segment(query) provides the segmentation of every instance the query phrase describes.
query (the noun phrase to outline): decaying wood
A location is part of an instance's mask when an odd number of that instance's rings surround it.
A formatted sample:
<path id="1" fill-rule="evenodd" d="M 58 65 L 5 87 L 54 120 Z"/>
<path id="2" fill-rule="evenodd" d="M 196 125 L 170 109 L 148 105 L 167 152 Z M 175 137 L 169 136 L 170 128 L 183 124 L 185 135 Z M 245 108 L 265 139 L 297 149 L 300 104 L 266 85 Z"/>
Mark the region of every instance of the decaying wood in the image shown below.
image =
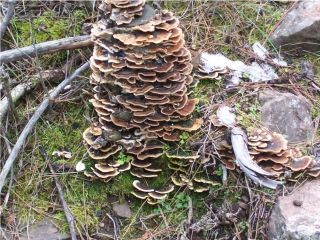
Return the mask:
<path id="1" fill-rule="evenodd" d="M 49 105 L 50 101 L 54 100 L 59 94 L 67 85 L 84 71 L 89 68 L 89 63 L 87 62 L 75 71 L 71 76 L 67 78 L 62 82 L 52 91 L 48 97 L 44 98 L 43 102 L 39 106 L 27 124 L 18 138 L 13 148 L 11 153 L 6 161 L 4 166 L 0 174 L 0 195 L 4 186 L 6 178 L 11 168 L 26 140 L 29 135 L 33 129 L 35 125 Z"/>
<path id="2" fill-rule="evenodd" d="M 0 66 L 0 82 L 3 82 L 4 90 L 7 101 L 6 102 L 8 106 L 6 107 L 6 111 L 9 107 L 16 120 L 18 120 L 18 116 L 16 111 L 14 107 L 14 104 L 13 99 L 11 93 L 9 82 L 9 75 L 5 70 L 3 66 Z M 0 123 L 3 116 L 1 112 L 3 111 L 0 103 Z M 1 122 L 0 125 L 1 127 Z"/>
<path id="3" fill-rule="evenodd" d="M 0 64 L 7 63 L 19 60 L 33 57 L 52 53 L 64 50 L 69 50 L 87 47 L 92 46 L 93 44 L 90 38 L 90 35 L 85 35 L 83 36 L 69 37 L 67 38 L 56 40 L 41 43 L 30 46 L 0 52 Z"/>
<path id="4" fill-rule="evenodd" d="M 14 13 L 14 9 L 17 2 L 17 0 L 9 0 L 8 3 L 8 8 L 6 14 L 3 19 L 3 20 L 0 24 L 0 41 L 1 41 L 7 28 Z"/>
<path id="5" fill-rule="evenodd" d="M 272 189 L 276 189 L 278 185 L 282 184 L 281 182 L 273 180 L 267 177 L 274 175 L 265 171 L 253 161 L 249 153 L 247 145 L 247 140 L 245 132 L 241 128 L 237 127 L 231 127 L 231 138 L 232 146 L 236 159 L 236 163 L 245 174 L 256 183 L 262 186 L 264 186 Z"/>
<path id="6" fill-rule="evenodd" d="M 228 127 L 231 133 L 231 139 L 232 147 L 234 154 L 236 158 L 236 163 L 245 174 L 249 178 L 259 185 L 267 187 L 272 189 L 276 189 L 278 185 L 282 184 L 281 182 L 273 180 L 269 178 L 272 174 L 262 169 L 257 163 L 253 161 L 251 156 L 250 156 L 247 144 L 247 138 L 246 134 L 242 128 L 236 126 L 236 118 L 235 114 L 230 111 L 231 109 L 227 106 L 220 106 L 217 111 L 217 116 L 221 124 Z"/>
<path id="7" fill-rule="evenodd" d="M 1 216 L 4 209 L 5 209 L 9 200 L 11 187 L 12 187 L 13 183 L 14 174 L 13 167 L 11 167 L 10 174 L 10 178 L 8 188 L 8 190 L 5 196 L 1 206 L 0 209 L 0 214 Z M 10 154 L 12 150 L 9 142 L 7 138 L 3 136 L 5 144 L 7 148 L 8 153 Z"/>
<path id="8" fill-rule="evenodd" d="M 74 224 L 74 219 L 72 214 L 68 207 L 68 206 L 65 200 L 63 190 L 59 180 L 56 174 L 54 169 L 51 164 L 51 161 L 47 154 L 47 153 L 44 148 L 40 146 L 39 151 L 40 149 L 40 154 L 41 154 L 43 158 L 47 163 L 51 173 L 52 173 L 59 196 L 65 214 L 69 227 L 71 238 L 72 240 L 76 240 L 77 239 L 76 234 L 76 232 Z"/>
<path id="9" fill-rule="evenodd" d="M 35 87 L 40 81 L 40 76 L 41 75 L 37 74 L 32 76 L 24 83 L 19 84 L 12 89 L 11 92 L 12 104 L 14 104 L 15 103 L 29 91 Z M 55 80 L 60 81 L 64 78 L 65 74 L 63 70 L 57 69 L 55 70 L 51 70 L 43 71 L 41 74 L 42 80 L 46 82 L 46 81 L 50 81 Z M 10 101 L 11 100 L 6 97 L 4 97 L 0 102 L 0 126 L 1 128 L 1 123 L 10 106 Z"/>

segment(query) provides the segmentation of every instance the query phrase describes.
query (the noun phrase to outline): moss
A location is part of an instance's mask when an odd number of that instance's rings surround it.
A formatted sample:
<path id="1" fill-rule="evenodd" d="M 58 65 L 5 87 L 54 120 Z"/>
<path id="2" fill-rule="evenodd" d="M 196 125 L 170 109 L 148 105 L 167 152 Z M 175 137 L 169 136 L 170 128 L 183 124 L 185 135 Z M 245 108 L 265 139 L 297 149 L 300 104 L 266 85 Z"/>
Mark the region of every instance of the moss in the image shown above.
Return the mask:
<path id="1" fill-rule="evenodd" d="M 194 98 L 198 98 L 199 100 L 199 105 L 206 105 L 210 103 L 211 99 L 211 97 L 214 93 L 219 91 L 223 86 L 223 80 L 211 79 L 202 79 L 204 80 L 200 80 L 196 86 L 192 89 L 192 97 Z"/>
<path id="2" fill-rule="evenodd" d="M 116 177 L 108 184 L 106 184 L 106 191 L 110 193 L 111 195 L 115 195 L 123 198 L 125 196 L 129 196 L 131 191 L 133 190 L 132 183 L 135 179 L 129 172 L 124 172 L 126 173 L 121 174 Z"/>
<path id="3" fill-rule="evenodd" d="M 82 21 L 84 21 L 86 14 L 84 10 L 77 10 L 72 13 L 70 17 L 58 16 L 51 10 L 48 10 L 43 12 L 40 16 L 29 18 L 31 19 L 25 19 L 13 18 L 12 25 L 14 29 L 15 35 L 15 41 L 19 47 L 27 46 L 47 41 L 59 39 L 64 38 L 70 36 L 80 35 L 81 31 Z M 67 56 L 67 52 L 61 52 L 42 57 L 41 60 L 42 64 L 46 66 L 48 65 L 59 64 L 65 60 Z"/>

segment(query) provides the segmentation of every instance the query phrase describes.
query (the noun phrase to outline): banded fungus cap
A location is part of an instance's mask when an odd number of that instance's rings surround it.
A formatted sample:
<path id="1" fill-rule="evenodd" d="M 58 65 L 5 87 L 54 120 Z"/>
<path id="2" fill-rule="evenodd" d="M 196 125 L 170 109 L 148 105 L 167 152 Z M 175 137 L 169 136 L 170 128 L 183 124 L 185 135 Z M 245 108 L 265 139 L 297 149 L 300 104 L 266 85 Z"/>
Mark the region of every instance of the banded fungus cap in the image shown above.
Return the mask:
<path id="1" fill-rule="evenodd" d="M 294 172 L 304 170 L 311 166 L 313 163 L 313 158 L 310 156 L 304 156 L 300 158 L 293 158 L 285 165 L 288 167 Z"/>
<path id="2" fill-rule="evenodd" d="M 144 184 L 143 184 L 138 180 L 134 180 L 133 183 L 133 187 L 138 190 L 142 192 L 144 192 L 149 193 L 154 191 L 155 190 L 151 188 Z"/>

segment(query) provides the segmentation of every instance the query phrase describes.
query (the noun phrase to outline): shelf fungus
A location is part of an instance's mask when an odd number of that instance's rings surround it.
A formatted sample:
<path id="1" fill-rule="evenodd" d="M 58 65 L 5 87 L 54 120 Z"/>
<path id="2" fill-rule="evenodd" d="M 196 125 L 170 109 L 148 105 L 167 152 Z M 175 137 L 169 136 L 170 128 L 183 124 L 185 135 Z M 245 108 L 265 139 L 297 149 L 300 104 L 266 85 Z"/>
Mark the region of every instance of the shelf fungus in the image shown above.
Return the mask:
<path id="1" fill-rule="evenodd" d="M 280 178 L 285 175 L 286 172 L 292 172 L 292 173 L 305 171 L 312 176 L 318 176 L 318 172 L 319 170 L 315 163 L 315 160 L 310 156 L 304 156 L 298 148 L 288 146 L 288 143 L 284 136 L 278 133 L 269 131 L 267 128 L 258 128 L 248 133 L 247 142 L 249 155 L 258 165 L 263 170 L 271 174 L 275 178 Z M 231 145 L 225 140 L 220 140 L 217 144 L 217 149 L 223 164 L 225 164 L 226 168 L 231 170 L 235 167 L 231 163 L 235 163 L 236 161 Z"/>
<path id="2" fill-rule="evenodd" d="M 159 201 L 163 200 L 167 198 L 168 194 L 174 190 L 174 186 L 173 185 L 169 185 L 165 187 L 159 188 L 152 188 L 142 183 L 138 180 L 135 180 L 133 183 L 134 190 L 131 193 L 137 198 L 141 199 L 146 200 L 147 203 L 151 205 L 155 205 L 159 203 Z"/>
<path id="3" fill-rule="evenodd" d="M 208 172 L 205 171 L 203 167 L 204 166 L 201 162 L 199 155 L 192 156 L 168 155 L 169 160 L 168 167 L 175 173 L 171 177 L 173 184 L 179 187 L 185 187 L 192 191 L 197 192 L 205 192 L 210 190 L 210 187 L 214 186 L 219 185 L 219 183 L 211 179 Z"/>
<path id="4" fill-rule="evenodd" d="M 185 130 L 189 132 L 198 130 L 203 122 L 202 119 L 195 119 L 192 114 L 199 100 L 189 98 L 190 92 L 188 88 L 193 81 L 191 74 L 192 68 L 190 51 L 185 47 L 184 35 L 179 25 L 179 20 L 170 12 L 153 8 L 143 0 L 103 0 L 100 8 L 102 18 L 93 26 L 91 37 L 94 44 L 93 52 L 90 62 L 92 73 L 90 79 L 92 86 L 92 97 L 90 101 L 98 116 L 98 122 L 94 124 L 84 132 L 83 137 L 89 156 L 95 161 L 90 174 L 103 179 L 109 179 L 124 171 L 128 171 L 137 178 L 153 178 L 158 176 L 162 169 L 157 166 L 157 160 L 163 153 L 163 142 L 178 141 L 180 133 Z M 133 160 L 128 163 L 121 165 L 116 161 L 116 156 L 122 151 L 132 156 Z M 149 202 L 153 202 L 161 192 L 155 192 L 147 197 Z M 139 191 L 138 196 L 145 196 Z"/>
<path id="5" fill-rule="evenodd" d="M 197 55 L 196 58 L 196 62 L 198 62 L 197 67 L 195 70 L 194 74 L 194 78 L 199 79 L 217 79 L 217 80 L 221 79 L 221 76 L 226 75 L 224 74 L 228 73 L 228 68 L 222 63 L 221 65 L 220 63 L 215 61 L 211 61 L 210 58 L 211 54 L 207 53 L 208 52 L 204 52 L 202 53 Z M 195 59 L 192 60 L 195 61 Z"/>

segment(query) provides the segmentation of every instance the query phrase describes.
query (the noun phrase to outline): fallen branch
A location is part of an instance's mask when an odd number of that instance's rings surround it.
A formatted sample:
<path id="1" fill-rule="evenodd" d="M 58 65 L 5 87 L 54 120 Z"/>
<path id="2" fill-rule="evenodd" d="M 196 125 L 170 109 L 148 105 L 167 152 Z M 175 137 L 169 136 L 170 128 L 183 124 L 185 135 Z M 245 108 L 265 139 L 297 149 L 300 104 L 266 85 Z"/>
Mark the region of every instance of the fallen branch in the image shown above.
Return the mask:
<path id="1" fill-rule="evenodd" d="M 73 80 L 80 74 L 84 71 L 89 68 L 89 63 L 87 62 L 75 71 L 71 76 L 67 78 L 62 82 L 51 92 L 49 96 L 44 99 L 35 112 L 25 127 L 17 140 L 17 141 L 2 170 L 0 174 L 0 195 L 5 182 L 5 180 L 13 164 L 17 157 L 27 138 L 33 129 L 35 125 L 49 105 L 49 102 L 56 98 L 59 94 L 64 88 L 67 85 Z"/>
<path id="2" fill-rule="evenodd" d="M 11 92 L 12 104 L 16 103 L 17 101 L 29 91 L 33 89 L 40 81 L 40 76 L 41 75 L 38 74 L 31 76 L 29 80 L 27 82 L 19 84 L 15 87 L 13 88 Z M 52 70 L 42 71 L 41 76 L 43 81 L 50 81 L 54 80 L 61 81 L 64 77 L 65 75 L 63 70 L 58 69 L 56 70 Z M 1 128 L 1 123 L 10 106 L 10 100 L 6 97 L 4 97 L 0 102 L 0 126 Z"/>
<path id="3" fill-rule="evenodd" d="M 118 233 L 117 225 L 115 221 L 110 214 L 107 213 L 106 215 L 107 215 L 110 220 L 111 220 L 113 224 L 114 232 L 113 238 L 114 240 L 118 240 L 118 236 L 117 231 Z"/>
<path id="4" fill-rule="evenodd" d="M 14 172 L 12 167 L 11 166 L 10 174 L 10 178 L 8 188 L 8 190 L 5 196 L 1 206 L 0 207 L 0 216 L 2 215 L 3 211 L 6 207 L 9 200 L 10 195 L 10 191 L 13 184 Z M 8 153 L 10 154 L 12 150 L 9 142 L 7 138 L 6 137 L 2 137 L 4 138 L 4 141 L 6 145 Z"/>
<path id="5" fill-rule="evenodd" d="M 90 35 L 85 35 L 83 36 L 69 37 L 67 38 L 56 40 L 41 43 L 30 46 L 0 52 L 0 63 L 7 63 L 15 61 L 26 58 L 48 54 L 64 50 L 68 50 L 75 49 L 92 46 L 93 44 L 90 38 Z"/>
<path id="6" fill-rule="evenodd" d="M 14 13 L 14 10 L 17 0 L 11 0 L 9 1 L 8 2 L 8 8 L 6 14 L 3 19 L 3 20 L 0 24 L 0 41 L 1 41 L 7 28 Z"/>
<path id="7" fill-rule="evenodd" d="M 278 185 L 280 185 L 283 183 L 269 178 L 268 177 L 275 175 L 262 169 L 257 163 L 253 161 L 251 156 L 250 156 L 247 144 L 247 138 L 246 134 L 242 128 L 236 126 L 236 116 L 230 110 L 229 106 L 220 106 L 217 111 L 217 116 L 219 121 L 221 125 L 228 127 L 231 133 L 231 139 L 232 147 L 234 154 L 236 158 L 236 163 L 245 174 L 248 177 L 252 180 L 257 184 L 273 189 L 276 189 Z"/>
<path id="8" fill-rule="evenodd" d="M 5 70 L 3 66 L 0 66 L 0 82 L 3 82 L 4 84 L 4 90 L 7 101 L 6 101 L 8 106 L 7 109 L 10 108 L 11 111 L 14 116 L 16 121 L 18 121 L 18 115 L 15 109 L 14 104 L 12 97 L 10 88 L 9 83 L 9 75 Z M 0 123 L 1 121 L 2 115 L 1 113 L 2 109 L 0 104 Z M 1 122 L 0 125 L 1 127 Z"/>
<path id="9" fill-rule="evenodd" d="M 69 227 L 71 238 L 72 240 L 76 240 L 77 239 L 76 234 L 76 232 L 74 224 L 74 219 L 72 213 L 71 213 L 65 200 L 63 192 L 62 187 L 56 174 L 51 164 L 50 158 L 48 156 L 45 150 L 42 146 L 39 147 L 40 153 L 43 158 L 47 163 L 52 174 L 58 191 L 60 200 L 62 204 L 63 208 Z"/>
<path id="10" fill-rule="evenodd" d="M 283 183 L 269 178 L 268 177 L 274 175 L 264 170 L 253 161 L 249 153 L 247 145 L 247 137 L 245 133 L 241 128 L 237 127 L 231 127 L 231 136 L 232 148 L 234 152 L 236 159 L 236 163 L 245 174 L 248 177 L 252 180 L 257 184 L 261 186 L 267 187 L 272 189 L 276 189 L 278 185 Z"/>

